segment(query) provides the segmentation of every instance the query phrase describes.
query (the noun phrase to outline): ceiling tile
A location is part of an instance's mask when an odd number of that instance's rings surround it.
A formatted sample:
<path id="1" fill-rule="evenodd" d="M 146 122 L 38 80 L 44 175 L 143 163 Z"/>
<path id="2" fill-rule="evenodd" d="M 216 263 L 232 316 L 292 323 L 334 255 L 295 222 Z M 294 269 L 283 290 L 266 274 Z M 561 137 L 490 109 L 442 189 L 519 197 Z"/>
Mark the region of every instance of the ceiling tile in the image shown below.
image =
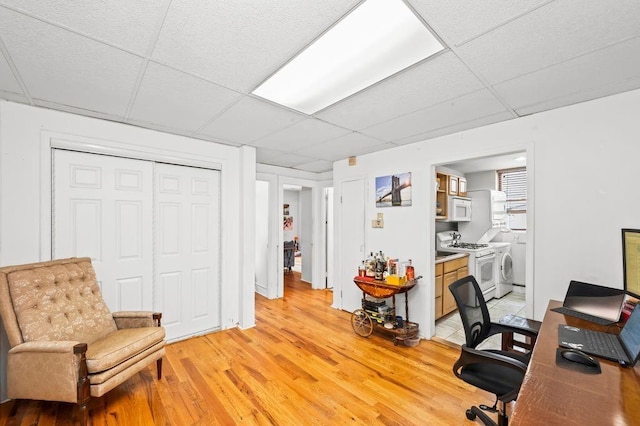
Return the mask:
<path id="1" fill-rule="evenodd" d="M 124 115 L 142 60 L 135 56 L 14 12 L 0 7 L 0 35 L 31 97 L 90 110 L 97 111 L 107 114 Z"/>
<path id="2" fill-rule="evenodd" d="M 308 163 L 317 161 L 316 159 L 308 157 L 277 150 L 272 150 L 263 148 L 256 151 L 256 159 L 258 163 L 267 164 L 283 167 L 293 167 L 297 165 Z"/>
<path id="3" fill-rule="evenodd" d="M 111 0 L 107 1 L 99 0 L 67 1 L 53 0 L 2 0 L 0 3 L 23 11 L 45 21 L 57 24 L 109 43 L 120 46 L 141 54 L 148 54 L 152 46 L 153 38 L 159 28 L 167 8 L 168 0 Z"/>
<path id="4" fill-rule="evenodd" d="M 350 133 L 352 131 L 329 124 L 313 118 L 309 118 L 284 129 L 269 135 L 250 144 L 257 147 L 272 148 L 287 152 L 298 152 L 316 144 Z"/>
<path id="5" fill-rule="evenodd" d="M 407 0 L 425 20 L 429 24 L 434 27 L 442 37 L 455 45 L 459 45 L 464 42 L 497 27 L 542 5 L 548 3 L 553 0 L 536 0 L 518 1 L 496 0 L 473 1 L 463 0 Z"/>
<path id="6" fill-rule="evenodd" d="M 10 67 L 6 59 L 0 51 L 0 90 L 13 93 L 22 94 L 23 92 Z"/>
<path id="7" fill-rule="evenodd" d="M 73 114 L 97 118 L 104 120 L 120 122 L 124 122 L 124 115 L 108 114 L 98 111 L 89 110 L 72 106 L 57 103 L 38 99 L 34 99 L 33 104 L 37 106 L 60 111 L 72 113 Z"/>
<path id="8" fill-rule="evenodd" d="M 324 172 L 331 171 L 333 167 L 333 162 L 329 161 L 321 160 L 316 161 L 297 165 L 293 168 L 316 173 L 320 173 Z"/>
<path id="9" fill-rule="evenodd" d="M 362 130 L 362 133 L 391 142 L 419 134 L 454 125 L 497 113 L 506 111 L 505 107 L 493 96 L 489 90 L 485 89 L 461 97 L 454 100 L 421 110 L 375 126 Z"/>
<path id="10" fill-rule="evenodd" d="M 414 135 L 400 140 L 394 141 L 394 145 L 404 145 L 432 139 L 438 137 L 455 133 L 504 121 L 515 118 L 512 113 L 504 111 L 475 119 L 454 124 L 423 133 Z"/>
<path id="11" fill-rule="evenodd" d="M 446 52 L 367 89 L 321 112 L 317 116 L 327 121 L 357 130 L 410 113 L 477 90 L 484 86 L 452 52 Z"/>
<path id="12" fill-rule="evenodd" d="M 305 154 L 317 158 L 330 161 L 334 161 L 346 158 L 350 156 L 361 155 L 393 147 L 395 146 L 390 144 L 360 133 L 354 132 L 329 141 L 321 143 L 305 148 Z"/>
<path id="13" fill-rule="evenodd" d="M 640 34 L 640 3 L 636 0 L 616 0 L 614 8 L 610 3 L 599 0 L 568 0 L 566 1 L 555 1 L 466 44 L 458 49 L 458 53 L 463 60 L 485 77 L 490 84 L 496 84 L 515 77 L 541 69 Z"/>
<path id="14" fill-rule="evenodd" d="M 198 133 L 233 142 L 246 144 L 308 118 L 304 115 L 290 111 L 260 100 L 246 96 L 241 100 L 199 131 Z"/>
<path id="15" fill-rule="evenodd" d="M 135 121 L 161 123 L 166 127 L 193 131 L 197 130 L 222 111 L 238 100 L 243 95 L 193 76 L 150 62 L 147 67 L 131 110 L 129 118 Z"/>
<path id="16" fill-rule="evenodd" d="M 640 85 L 640 36 L 597 51 L 521 77 L 516 78 L 494 86 L 496 90 L 507 103 L 516 110 L 526 108 L 528 112 L 536 105 L 545 105 L 564 106 L 563 101 L 572 103 L 591 99 L 596 94 L 593 90 L 618 84 L 623 84 L 626 89 L 625 83 L 634 80 Z M 632 86 L 625 90 L 630 90 L 637 87 Z"/>
<path id="17" fill-rule="evenodd" d="M 248 93 L 357 4 L 359 0 L 328 0 L 320 2 L 303 2 L 296 0 L 265 1 L 261 0 L 214 2 L 207 0 L 173 0 L 153 54 L 153 58 L 233 89 Z"/>

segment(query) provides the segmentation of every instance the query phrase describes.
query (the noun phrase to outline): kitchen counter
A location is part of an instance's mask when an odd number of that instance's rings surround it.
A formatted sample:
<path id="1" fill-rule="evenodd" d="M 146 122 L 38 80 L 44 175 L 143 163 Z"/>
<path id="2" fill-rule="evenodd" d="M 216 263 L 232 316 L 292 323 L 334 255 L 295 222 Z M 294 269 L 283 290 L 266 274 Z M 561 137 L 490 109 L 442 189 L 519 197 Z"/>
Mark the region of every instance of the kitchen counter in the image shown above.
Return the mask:
<path id="1" fill-rule="evenodd" d="M 444 262 L 451 260 L 454 260 L 460 258 L 467 257 L 470 255 L 467 253 L 449 253 L 437 252 L 435 258 L 435 262 L 436 264 Z"/>

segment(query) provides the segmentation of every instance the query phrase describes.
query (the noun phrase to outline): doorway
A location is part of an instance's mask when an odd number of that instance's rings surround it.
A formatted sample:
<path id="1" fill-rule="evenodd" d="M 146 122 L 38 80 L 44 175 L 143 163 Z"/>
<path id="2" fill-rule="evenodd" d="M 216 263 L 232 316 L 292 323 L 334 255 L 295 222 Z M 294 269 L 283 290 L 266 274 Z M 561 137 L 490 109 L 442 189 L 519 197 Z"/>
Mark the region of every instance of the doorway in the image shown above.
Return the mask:
<path id="1" fill-rule="evenodd" d="M 283 250 L 283 274 L 292 273 L 299 274 L 302 282 L 312 283 L 313 261 L 313 218 L 312 211 L 313 205 L 312 188 L 299 185 L 283 184 L 283 204 L 282 208 L 283 214 L 282 228 Z"/>
<path id="2" fill-rule="evenodd" d="M 435 224 L 436 243 L 436 252 L 439 246 L 437 234 L 457 231 L 461 234 L 460 241 L 470 243 L 486 243 L 498 253 L 508 249 L 513 268 L 511 278 L 498 282 L 502 274 L 500 269 L 502 262 L 496 259 L 494 274 L 497 287 L 507 290 L 496 291 L 496 298 L 486 301 L 492 320 L 497 321 L 506 314 L 514 314 L 524 317 L 533 310 L 533 300 L 526 300 L 533 294 L 530 286 L 533 280 L 527 281 L 527 269 L 532 269 L 532 265 L 528 264 L 526 252 L 528 230 L 526 228 L 528 212 L 526 199 L 527 178 L 518 182 L 518 188 L 522 193 L 523 198 L 516 203 L 519 207 L 508 209 L 508 227 L 498 230 L 490 230 L 482 237 L 482 241 L 466 241 L 465 234 L 474 236 L 473 227 L 473 190 L 507 190 L 500 185 L 499 179 L 505 171 L 527 169 L 527 152 L 519 151 L 487 157 L 477 158 L 443 164 L 435 167 L 436 172 L 464 179 L 471 198 L 472 221 L 461 223 L 437 220 Z M 435 319 L 435 337 L 452 343 L 461 344 L 466 341 L 459 314 L 457 310 Z M 500 346 L 500 341 L 490 342 L 491 348 Z M 442 292 L 448 292 L 448 288 L 443 287 Z"/>

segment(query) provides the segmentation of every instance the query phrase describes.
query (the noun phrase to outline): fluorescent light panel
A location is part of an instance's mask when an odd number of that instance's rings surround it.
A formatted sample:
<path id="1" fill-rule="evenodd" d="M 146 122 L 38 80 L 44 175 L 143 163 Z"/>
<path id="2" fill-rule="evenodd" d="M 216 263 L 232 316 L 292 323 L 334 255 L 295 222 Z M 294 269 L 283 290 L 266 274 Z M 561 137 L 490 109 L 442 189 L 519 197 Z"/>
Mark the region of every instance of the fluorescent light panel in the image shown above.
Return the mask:
<path id="1" fill-rule="evenodd" d="M 253 94 L 307 114 L 312 114 L 444 49 L 442 45 L 406 5 L 402 0 L 367 0 L 348 15 L 256 89 Z"/>

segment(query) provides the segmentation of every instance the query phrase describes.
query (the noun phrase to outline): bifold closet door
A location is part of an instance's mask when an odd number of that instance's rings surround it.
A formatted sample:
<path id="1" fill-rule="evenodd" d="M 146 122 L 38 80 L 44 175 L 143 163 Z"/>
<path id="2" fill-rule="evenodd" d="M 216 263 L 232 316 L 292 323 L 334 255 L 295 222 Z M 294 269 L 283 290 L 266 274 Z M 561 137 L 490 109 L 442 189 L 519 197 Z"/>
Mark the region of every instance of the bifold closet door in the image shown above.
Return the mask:
<path id="1" fill-rule="evenodd" d="M 156 219 L 156 242 L 155 281 L 157 289 L 157 306 L 163 313 L 163 324 L 167 331 L 168 339 L 190 336 L 220 327 L 220 171 L 157 163 L 155 169 L 156 199 L 155 203 Z"/>
<path id="2" fill-rule="evenodd" d="M 153 162 L 54 149 L 53 154 L 53 175 L 52 258 L 81 257 L 91 257 L 105 301 L 112 311 L 152 309 L 153 247 L 152 227 L 153 203 Z"/>

